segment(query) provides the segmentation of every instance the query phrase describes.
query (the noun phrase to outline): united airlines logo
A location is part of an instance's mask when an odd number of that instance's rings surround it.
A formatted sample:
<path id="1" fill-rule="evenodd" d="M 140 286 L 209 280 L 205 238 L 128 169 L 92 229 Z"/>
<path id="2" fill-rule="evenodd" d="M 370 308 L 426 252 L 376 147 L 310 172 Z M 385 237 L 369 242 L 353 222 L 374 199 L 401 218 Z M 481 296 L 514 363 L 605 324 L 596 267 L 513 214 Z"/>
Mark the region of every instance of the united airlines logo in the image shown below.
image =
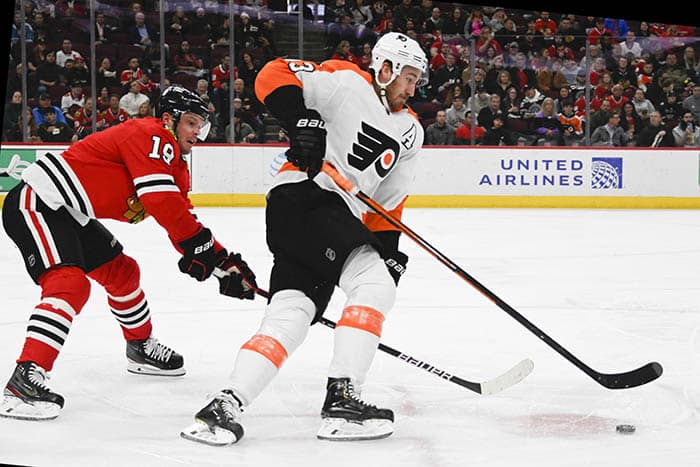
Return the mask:
<path id="1" fill-rule="evenodd" d="M 593 157 L 591 171 L 591 185 L 592 189 L 622 189 L 623 185 L 623 171 L 622 158 L 611 158 Z"/>
<path id="2" fill-rule="evenodd" d="M 398 160 L 400 149 L 399 143 L 386 134 L 364 122 L 361 123 L 361 131 L 357 133 L 357 142 L 353 143 L 352 149 L 352 153 L 348 153 L 348 161 L 349 165 L 361 171 L 363 171 L 373 163 L 378 175 L 383 178 L 389 173 Z"/>

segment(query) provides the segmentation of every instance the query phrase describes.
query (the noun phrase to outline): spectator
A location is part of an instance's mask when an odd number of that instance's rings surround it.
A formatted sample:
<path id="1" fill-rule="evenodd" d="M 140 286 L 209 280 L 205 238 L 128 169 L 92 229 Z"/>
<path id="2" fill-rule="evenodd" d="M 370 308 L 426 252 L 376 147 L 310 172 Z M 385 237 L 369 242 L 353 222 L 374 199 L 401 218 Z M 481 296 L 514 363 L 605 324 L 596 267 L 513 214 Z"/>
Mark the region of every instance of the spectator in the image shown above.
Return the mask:
<path id="1" fill-rule="evenodd" d="M 62 43 L 62 48 L 56 52 L 56 64 L 61 67 L 65 67 L 66 60 L 70 58 L 74 61 L 78 57 L 82 57 L 80 53 L 72 49 L 72 41 L 68 39 L 64 39 Z"/>
<path id="2" fill-rule="evenodd" d="M 251 53 L 244 51 L 242 55 L 242 62 L 238 69 L 238 77 L 242 79 L 252 87 L 254 87 L 255 80 L 260 70 L 260 68 L 255 62 Z"/>
<path id="3" fill-rule="evenodd" d="M 350 7 L 350 12 L 352 15 L 353 21 L 357 28 L 357 37 L 361 38 L 365 36 L 368 32 L 371 33 L 371 26 L 373 19 L 372 10 L 370 6 L 364 4 L 364 0 L 356 0 L 355 4 Z"/>
<path id="4" fill-rule="evenodd" d="M 493 119 L 497 115 L 502 114 L 501 105 L 501 97 L 497 94 L 491 94 L 489 100 L 489 104 L 478 112 L 477 119 L 477 124 L 484 128 L 491 128 Z"/>
<path id="5" fill-rule="evenodd" d="M 569 100 L 573 103 L 573 98 L 568 87 L 563 87 L 559 89 L 557 98 L 554 101 L 554 105 L 555 113 L 561 113 L 563 108 L 563 102 Z"/>
<path id="6" fill-rule="evenodd" d="M 569 146 L 579 146 L 583 137 L 583 119 L 574 112 L 574 102 L 569 99 L 561 102 L 562 110 L 559 116 L 559 120 L 562 126 L 563 131 L 562 133 L 564 145 Z"/>
<path id="7" fill-rule="evenodd" d="M 519 111 L 521 99 L 520 98 L 517 89 L 512 86 L 507 89 L 506 95 L 501 101 L 501 109 L 504 115 L 506 115 L 506 122 L 514 118 L 521 118 Z"/>
<path id="8" fill-rule="evenodd" d="M 45 42 L 47 40 L 51 37 L 51 32 L 45 20 L 44 14 L 40 12 L 35 12 L 33 16 L 33 21 L 32 26 L 34 30 L 34 39 L 35 43 L 40 40 Z"/>
<path id="9" fill-rule="evenodd" d="M 53 106 L 42 109 L 44 120 L 38 127 L 38 136 L 42 142 L 70 142 L 74 133 L 72 129 L 64 122 L 57 121 L 57 113 L 55 107 Z"/>
<path id="10" fill-rule="evenodd" d="M 541 109 L 541 105 L 545 98 L 545 96 L 538 91 L 535 86 L 525 85 L 525 94 L 520 104 L 520 113 L 522 118 L 527 119 L 533 118 Z"/>
<path id="11" fill-rule="evenodd" d="M 649 116 L 652 112 L 656 110 L 654 106 L 650 100 L 646 99 L 643 89 L 637 89 L 634 94 L 632 101 L 636 114 L 643 120 L 648 120 Z"/>
<path id="12" fill-rule="evenodd" d="M 431 16 L 425 21 L 424 28 L 425 33 L 432 34 L 438 31 L 444 31 L 445 21 L 442 17 L 440 8 L 434 7 L 431 12 Z M 458 31 L 462 33 L 462 30 Z"/>
<path id="13" fill-rule="evenodd" d="M 515 146 L 515 140 L 511 132 L 506 129 L 504 125 L 504 115 L 499 114 L 494 117 L 491 128 L 486 131 L 482 139 L 482 145 L 487 146 Z"/>
<path id="14" fill-rule="evenodd" d="M 662 122 L 660 112 L 656 111 L 650 114 L 649 124 L 641 130 L 637 139 L 638 145 L 640 147 L 675 147 L 675 142 L 671 130 L 667 130 L 666 126 Z"/>
<path id="15" fill-rule="evenodd" d="M 111 94 L 109 100 L 109 108 L 104 111 L 99 117 L 103 122 L 101 126 L 108 128 L 124 122 L 129 119 L 128 113 L 120 107 L 120 97 L 116 94 Z"/>
<path id="16" fill-rule="evenodd" d="M 217 118 L 219 122 L 227 121 L 229 119 L 228 104 L 228 93 L 230 78 L 230 55 L 226 55 L 221 58 L 221 63 L 213 68 L 211 74 L 211 82 L 213 90 L 213 100 L 214 106 L 217 110 Z"/>
<path id="17" fill-rule="evenodd" d="M 84 60 L 83 57 L 76 57 L 72 66 L 68 66 L 70 59 L 66 59 L 66 70 L 65 77 L 67 82 L 70 83 L 78 82 L 85 86 L 86 86 L 90 79 L 90 73 Z"/>
<path id="18" fill-rule="evenodd" d="M 643 126 L 643 121 L 636 111 L 633 103 L 629 101 L 623 105 L 623 108 L 621 115 L 620 126 L 627 132 L 630 138 L 628 141 L 627 146 L 636 146 L 637 137 Z"/>
<path id="19" fill-rule="evenodd" d="M 542 103 L 541 109 L 534 117 L 532 124 L 536 137 L 536 145 L 543 146 L 560 146 L 564 144 L 562 136 L 563 128 L 559 119 L 554 110 L 554 100 L 548 96 Z"/>
<path id="20" fill-rule="evenodd" d="M 624 87 L 620 84 L 614 84 L 612 87 L 612 94 L 606 98 L 610 102 L 612 110 L 616 112 L 620 112 L 624 103 L 629 100 L 624 94 Z"/>
<path id="21" fill-rule="evenodd" d="M 46 51 L 47 47 L 43 39 L 38 39 L 34 42 L 34 46 L 32 49 L 30 54 L 27 58 L 27 68 L 29 73 L 33 73 L 37 71 L 38 66 L 46 61 Z"/>
<path id="22" fill-rule="evenodd" d="M 82 108 L 85 104 L 85 96 L 83 91 L 82 82 L 72 82 L 71 85 L 70 91 L 63 96 L 61 100 L 61 110 L 65 113 L 74 105 Z"/>
<path id="23" fill-rule="evenodd" d="M 358 65 L 362 70 L 367 71 L 371 63 L 372 58 L 371 55 L 372 46 L 369 42 L 365 42 L 362 47 L 362 54 L 358 59 Z"/>
<path id="24" fill-rule="evenodd" d="M 20 62 L 15 65 L 14 69 L 14 73 L 8 76 L 7 87 L 6 94 L 10 94 L 16 91 L 21 92 L 23 80 L 22 63 Z"/>
<path id="25" fill-rule="evenodd" d="M 691 111 L 695 120 L 696 121 L 700 121 L 700 83 L 693 85 L 692 94 L 684 99 L 682 103 L 683 109 Z"/>
<path id="26" fill-rule="evenodd" d="M 464 122 L 467 110 L 466 106 L 464 104 L 462 95 L 458 95 L 453 97 L 451 107 L 448 108 L 446 112 L 447 124 L 455 129 L 462 125 Z"/>
<path id="27" fill-rule="evenodd" d="M 490 26 L 484 24 L 481 29 L 480 33 L 475 45 L 476 51 L 476 56 L 483 57 L 487 55 L 487 51 L 492 48 L 496 55 L 503 54 L 503 48 L 495 38 Z"/>
<path id="28" fill-rule="evenodd" d="M 620 43 L 620 52 L 622 56 L 626 56 L 631 53 L 635 58 L 640 58 L 642 54 L 642 48 L 638 41 L 636 40 L 636 36 L 635 32 L 630 30 L 627 33 L 624 41 Z"/>
<path id="29" fill-rule="evenodd" d="M 512 84 L 512 78 L 509 71 L 505 67 L 504 59 L 502 55 L 499 55 L 494 58 L 493 64 L 487 72 L 485 79 L 485 86 L 490 94 L 498 94 L 502 99 L 505 97 L 506 91 Z"/>
<path id="30" fill-rule="evenodd" d="M 238 47 L 243 48 L 252 48 L 255 46 L 259 30 L 258 26 L 252 22 L 249 15 L 244 11 L 240 16 L 240 23 L 236 27 L 234 36 Z"/>
<path id="31" fill-rule="evenodd" d="M 450 46 L 447 42 L 442 42 L 439 46 L 439 53 L 435 54 L 430 61 L 430 67 L 432 73 L 436 73 L 439 68 L 446 63 L 447 55 L 452 53 Z"/>
<path id="32" fill-rule="evenodd" d="M 620 56 L 617 61 L 617 68 L 611 71 L 611 75 L 613 82 L 621 85 L 624 89 L 636 87 L 637 77 L 633 68 L 629 63 L 627 56 Z"/>
<path id="33" fill-rule="evenodd" d="M 43 111 L 49 107 L 53 107 L 56 115 L 57 121 L 64 123 L 67 123 L 66 119 L 62 112 L 60 108 L 53 106 L 50 95 L 45 93 L 39 95 L 37 106 L 32 109 L 33 120 L 37 126 L 41 125 L 44 121 L 44 115 Z"/>
<path id="34" fill-rule="evenodd" d="M 468 110 L 465 116 L 465 123 L 456 129 L 454 137 L 455 137 L 454 142 L 457 145 L 472 145 L 472 113 Z M 483 127 L 476 125 L 473 135 L 474 137 L 474 145 L 479 144 L 485 135 L 485 130 Z"/>
<path id="35" fill-rule="evenodd" d="M 463 32 L 465 36 L 474 38 L 478 38 L 481 34 L 481 31 L 485 23 L 483 16 L 482 10 L 478 7 L 474 7 L 465 22 L 465 29 Z"/>
<path id="36" fill-rule="evenodd" d="M 169 28 L 171 33 L 175 33 L 180 40 L 184 37 L 186 37 L 189 32 L 191 20 L 188 18 L 182 5 L 176 5 L 174 14 L 171 18 Z"/>
<path id="37" fill-rule="evenodd" d="M 692 82 L 698 83 L 700 76 L 700 63 L 697 59 L 695 49 L 691 46 L 687 46 L 684 50 L 683 57 L 681 61 L 681 65 L 685 70 Z"/>
<path id="38" fill-rule="evenodd" d="M 435 122 L 428 126 L 425 131 L 425 145 L 450 145 L 454 144 L 455 129 L 447 123 L 446 111 L 442 110 L 437 110 Z"/>
<path id="39" fill-rule="evenodd" d="M 96 83 L 98 88 L 106 87 L 110 88 L 119 86 L 120 82 L 117 78 L 117 72 L 112 68 L 112 64 L 110 58 L 104 57 L 101 61 L 96 74 Z"/>
<path id="40" fill-rule="evenodd" d="M 627 135 L 621 127 L 619 126 L 620 116 L 619 112 L 614 111 L 610 113 L 607 123 L 597 128 L 596 129 L 591 136 L 591 146 L 610 146 L 621 147 L 626 145 L 627 139 Z"/>
<path id="41" fill-rule="evenodd" d="M 642 65 L 642 70 L 637 76 L 637 87 L 642 90 L 646 93 L 650 91 L 650 87 L 654 81 L 654 76 L 653 63 L 648 61 Z"/>
<path id="42" fill-rule="evenodd" d="M 527 67 L 527 56 L 522 52 L 515 53 L 515 65 L 509 70 L 513 79 L 513 84 L 521 94 L 525 92 L 525 86 L 535 86 L 536 82 L 536 76 L 535 71 Z"/>
<path id="43" fill-rule="evenodd" d="M 435 17 L 441 18 L 440 9 L 435 7 L 431 16 L 431 22 L 435 24 L 435 29 L 439 29 L 442 30 L 443 34 L 450 35 L 454 35 L 463 34 L 465 29 L 466 18 L 464 15 L 461 7 L 455 6 L 448 18 L 442 21 L 442 28 L 436 25 L 442 20 L 434 20 Z M 435 12 L 437 9 L 437 15 Z"/>
<path id="44" fill-rule="evenodd" d="M 555 21 L 550 18 L 550 13 L 546 11 L 541 11 L 539 16 L 535 22 L 534 29 L 541 34 L 547 36 L 553 36 L 557 31 L 557 25 Z"/>
<path id="45" fill-rule="evenodd" d="M 673 128 L 672 132 L 676 148 L 677 147 L 700 147 L 700 129 L 694 123 L 694 117 L 692 111 L 685 111 L 677 126 Z"/>
<path id="46" fill-rule="evenodd" d="M 11 45 L 14 49 L 20 41 L 21 21 L 21 15 L 18 11 L 14 14 L 13 23 L 11 29 Z M 29 22 L 25 20 L 25 41 L 30 44 L 33 43 L 35 34 L 32 26 Z"/>
<path id="47" fill-rule="evenodd" d="M 152 117 L 153 115 L 152 108 L 151 110 L 150 102 L 147 101 L 143 102 L 139 105 L 138 111 L 134 118 L 139 118 Z"/>
<path id="48" fill-rule="evenodd" d="M 564 59 L 563 66 L 561 71 L 565 78 L 569 86 L 575 85 L 577 82 L 577 76 L 581 75 L 584 79 L 584 86 L 585 84 L 585 71 L 581 70 L 576 61 L 569 59 Z"/>
<path id="49" fill-rule="evenodd" d="M 120 77 L 120 83 L 125 89 L 129 89 L 132 82 L 139 80 L 143 76 L 144 72 L 140 67 L 139 57 L 131 57 L 127 63 L 127 69 L 121 72 Z"/>
<path id="50" fill-rule="evenodd" d="M 111 33 L 117 29 L 115 27 L 108 25 L 105 21 L 105 14 L 102 12 L 96 12 L 95 17 L 95 35 L 96 45 L 105 44 L 110 42 Z"/>
<path id="51" fill-rule="evenodd" d="M 686 71 L 678 62 L 676 54 L 670 51 L 666 56 L 665 63 L 657 71 L 657 80 L 660 76 L 662 82 L 666 79 L 671 81 L 675 89 L 682 89 L 685 85 L 686 80 L 688 79 L 688 75 Z"/>
<path id="52" fill-rule="evenodd" d="M 138 114 L 140 105 L 145 102 L 149 102 L 150 100 L 146 95 L 141 93 L 141 87 L 138 81 L 134 81 L 130 83 L 129 92 L 124 95 L 120 98 L 119 106 L 128 114 L 130 118 L 135 118 Z"/>
<path id="53" fill-rule="evenodd" d="M 277 141 L 279 143 L 289 143 L 289 138 L 286 132 L 281 128 L 278 130 Z"/>
<path id="54" fill-rule="evenodd" d="M 567 82 L 563 73 L 561 72 L 562 64 L 561 60 L 556 58 L 550 61 L 549 67 L 544 67 L 536 72 L 536 78 L 537 88 L 546 96 L 552 97 L 557 96 L 560 88 L 567 86 Z"/>
<path id="55" fill-rule="evenodd" d="M 341 40 L 338 45 L 331 59 L 336 60 L 344 60 L 353 63 L 358 64 L 358 58 L 351 52 L 350 48 L 351 46 L 349 40 Z"/>
<path id="56" fill-rule="evenodd" d="M 203 66 L 203 60 L 191 52 L 189 41 L 183 40 L 180 45 L 178 52 L 174 55 L 174 74 L 183 73 L 198 77 L 202 77 L 205 73 Z"/>
<path id="57" fill-rule="evenodd" d="M 93 102 L 91 97 L 87 97 L 85 100 L 85 105 L 77 111 L 74 117 L 74 134 L 71 141 L 74 142 L 84 138 L 92 133 L 92 126 Z M 98 127 L 104 124 L 99 118 L 98 120 Z"/>
<path id="58" fill-rule="evenodd" d="M 212 30 L 211 23 L 211 18 L 208 17 L 204 8 L 198 7 L 196 10 L 195 16 L 191 19 L 190 26 L 190 33 L 194 36 L 209 36 Z"/>
<path id="59" fill-rule="evenodd" d="M 676 93 L 670 92 L 663 95 L 664 96 L 659 103 L 658 109 L 663 121 L 667 123 L 671 127 L 675 126 L 682 116 L 684 110 L 680 102 L 678 102 L 678 97 Z"/>
<path id="60" fill-rule="evenodd" d="M 448 89 L 452 87 L 455 84 L 459 84 L 461 79 L 461 70 L 456 65 L 456 57 L 454 53 L 449 52 L 446 57 L 446 62 L 437 71 L 434 76 L 433 83 L 433 88 L 437 90 L 437 97 L 440 102 L 444 102 Z"/>
<path id="61" fill-rule="evenodd" d="M 605 125 L 609 120 L 612 110 L 611 103 L 607 99 L 600 102 L 600 106 L 598 110 L 594 111 L 591 115 L 590 120 L 590 128 L 591 132 L 595 131 L 599 127 Z"/>
<path id="62" fill-rule="evenodd" d="M 145 20 L 145 14 L 142 12 L 138 12 L 134 14 L 134 23 L 129 27 L 130 37 L 130 42 L 134 45 L 141 47 L 144 50 L 158 43 L 157 35 L 155 31 Z"/>
<path id="63" fill-rule="evenodd" d="M 484 85 L 477 87 L 477 92 L 468 99 L 467 108 L 468 106 L 467 112 L 473 112 L 478 114 L 481 110 L 489 105 L 490 97 Z"/>
<path id="64" fill-rule="evenodd" d="M 603 17 L 598 17 L 595 21 L 595 25 L 587 34 L 587 39 L 590 45 L 600 45 L 601 37 L 605 34 L 612 36 L 612 31 L 611 31 L 605 27 L 605 21 Z"/>
<path id="65" fill-rule="evenodd" d="M 21 91 L 14 91 L 9 102 L 5 104 L 3 123 L 3 134 L 2 141 L 22 141 L 23 139 L 20 129 L 20 122 L 22 114 L 22 95 Z"/>
<path id="66" fill-rule="evenodd" d="M 109 88 L 107 87 L 100 88 L 100 93 L 97 97 L 97 105 L 98 119 L 99 117 L 99 113 L 103 112 L 108 109 L 110 104 L 109 102 L 110 98 L 109 93 Z"/>
<path id="67" fill-rule="evenodd" d="M 239 116 L 234 113 L 234 143 L 252 143 L 256 142 L 257 135 L 253 129 L 250 125 L 242 121 L 240 116 Z M 226 130 L 227 138 L 231 136 L 227 126 Z"/>

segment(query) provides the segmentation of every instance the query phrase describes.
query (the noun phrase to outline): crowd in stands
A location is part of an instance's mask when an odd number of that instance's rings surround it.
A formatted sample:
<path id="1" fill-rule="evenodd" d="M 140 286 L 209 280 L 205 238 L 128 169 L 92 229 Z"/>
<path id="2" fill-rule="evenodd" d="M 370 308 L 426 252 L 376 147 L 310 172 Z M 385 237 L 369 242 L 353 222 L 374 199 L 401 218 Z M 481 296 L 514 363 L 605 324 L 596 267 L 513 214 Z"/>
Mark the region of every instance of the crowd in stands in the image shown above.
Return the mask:
<path id="1" fill-rule="evenodd" d="M 695 28 L 611 19 L 452 4 L 425 0 L 328 0 L 320 18 L 318 4 L 304 4 L 304 18 L 321 21 L 325 29 L 325 58 L 348 60 L 366 71 L 371 63 L 371 48 L 380 35 L 399 30 L 420 42 L 430 61 L 430 80 L 409 102 L 426 128 L 426 145 L 503 145 L 700 146 L 700 64 Z M 258 71 L 268 61 L 280 55 L 275 44 L 275 22 L 268 9 L 280 7 L 271 0 L 239 0 L 233 25 L 236 56 L 232 62 L 228 54 L 229 24 L 227 0 L 169 0 L 165 26 L 166 64 L 161 70 L 158 1 L 101 0 L 95 16 L 97 103 L 91 100 L 87 0 L 25 0 L 29 112 L 21 112 L 22 69 L 18 47 L 20 15 L 15 13 L 3 141 L 20 141 L 27 120 L 33 141 L 76 141 L 92 131 L 92 113 L 97 112 L 97 130 L 151 114 L 161 83 L 178 83 L 196 91 L 209 103 L 213 128 L 208 141 L 229 142 L 230 108 L 234 109 L 234 143 L 285 141 L 284 131 L 265 139 L 266 110 L 252 92 Z M 228 83 L 233 61 L 235 98 L 229 103 Z"/>

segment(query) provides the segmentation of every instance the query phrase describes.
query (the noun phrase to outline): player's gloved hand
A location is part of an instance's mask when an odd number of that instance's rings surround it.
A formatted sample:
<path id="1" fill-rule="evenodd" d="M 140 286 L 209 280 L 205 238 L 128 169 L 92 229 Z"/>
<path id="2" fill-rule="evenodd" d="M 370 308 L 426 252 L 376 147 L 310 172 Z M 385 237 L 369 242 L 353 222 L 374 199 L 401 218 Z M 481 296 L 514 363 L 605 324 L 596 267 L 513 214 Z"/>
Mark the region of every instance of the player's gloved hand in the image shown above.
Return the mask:
<path id="1" fill-rule="evenodd" d="M 384 262 L 396 285 L 397 285 L 401 277 L 405 272 L 408 259 L 407 255 L 400 251 L 396 250 L 389 255 L 384 258 Z"/>
<path id="2" fill-rule="evenodd" d="M 219 292 L 224 295 L 241 299 L 249 299 L 251 300 L 255 298 L 255 291 L 258 287 L 255 280 L 255 275 L 246 263 L 238 253 L 231 253 L 227 255 L 220 255 L 219 260 L 216 266 L 217 269 L 215 274 L 219 281 Z"/>
<path id="3" fill-rule="evenodd" d="M 203 281 L 211 275 L 217 262 L 217 256 L 214 250 L 215 243 L 210 230 L 206 228 L 204 228 L 190 238 L 177 243 L 183 251 L 183 257 L 178 261 L 178 265 L 181 272 L 189 275 L 199 281 Z"/>
<path id="4" fill-rule="evenodd" d="M 286 152 L 288 160 L 294 165 L 302 170 L 307 170 L 309 178 L 313 178 L 320 171 L 325 154 L 326 148 L 326 134 L 325 123 L 318 112 L 314 110 L 307 110 L 303 115 L 296 120 L 293 127 L 289 129 L 290 145 L 290 149 Z"/>

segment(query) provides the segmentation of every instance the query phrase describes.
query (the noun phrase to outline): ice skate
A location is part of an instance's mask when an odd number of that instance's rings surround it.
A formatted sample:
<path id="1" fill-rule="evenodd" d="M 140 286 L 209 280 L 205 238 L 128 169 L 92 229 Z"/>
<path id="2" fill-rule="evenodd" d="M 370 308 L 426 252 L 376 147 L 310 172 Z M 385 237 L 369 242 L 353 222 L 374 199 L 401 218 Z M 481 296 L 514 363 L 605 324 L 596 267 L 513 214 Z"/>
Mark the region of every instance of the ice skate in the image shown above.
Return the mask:
<path id="1" fill-rule="evenodd" d="M 48 420 L 56 418 L 64 404 L 64 398 L 60 395 L 53 392 L 44 384 L 47 378 L 45 370 L 33 362 L 22 362 L 17 365 L 4 390 L 2 402 L 0 404 L 0 416 L 26 420 Z"/>
<path id="2" fill-rule="evenodd" d="M 390 436 L 393 432 L 394 413 L 390 410 L 378 408 L 363 401 L 356 392 L 349 378 L 328 378 L 327 393 L 322 410 L 322 425 L 317 435 L 318 439 L 340 441 L 371 440 L 384 438 Z"/>
<path id="3" fill-rule="evenodd" d="M 181 432 L 181 437 L 194 441 L 215 446 L 221 446 L 233 444 L 242 438 L 244 434 L 243 428 L 239 421 L 242 411 L 239 401 L 230 390 L 223 390 L 210 402 L 195 415 L 195 423 L 189 426 Z"/>
<path id="4" fill-rule="evenodd" d="M 180 376 L 185 374 L 184 361 L 182 356 L 168 347 L 158 342 L 159 341 L 151 336 L 147 339 L 143 340 L 135 340 L 127 341 L 126 353 L 128 361 L 128 365 L 127 370 L 132 373 L 137 374 L 173 376 Z"/>

